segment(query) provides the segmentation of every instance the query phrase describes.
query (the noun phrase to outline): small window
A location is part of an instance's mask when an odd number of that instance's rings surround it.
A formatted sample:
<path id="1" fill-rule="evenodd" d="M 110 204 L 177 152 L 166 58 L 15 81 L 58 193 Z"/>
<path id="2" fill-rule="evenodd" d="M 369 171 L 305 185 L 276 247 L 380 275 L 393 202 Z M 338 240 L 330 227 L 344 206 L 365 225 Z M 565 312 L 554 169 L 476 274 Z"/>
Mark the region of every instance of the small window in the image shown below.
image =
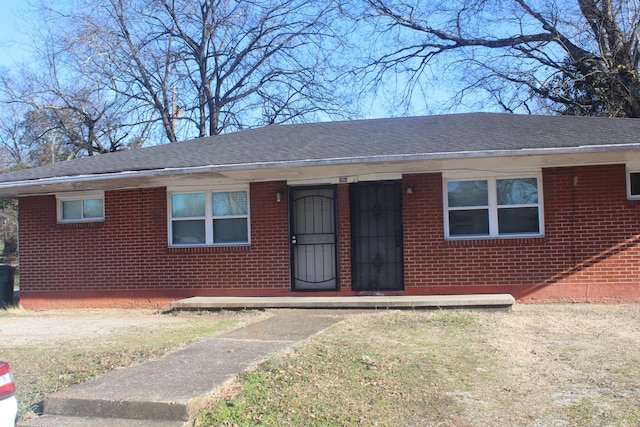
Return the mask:
<path id="1" fill-rule="evenodd" d="M 100 193 L 80 193 L 57 195 L 58 211 L 58 222 L 91 222 L 104 221 L 104 195 L 101 191 Z"/>
<path id="2" fill-rule="evenodd" d="M 627 191 L 629 199 L 640 199 L 640 172 L 629 172 L 627 175 L 628 182 L 627 183 Z"/>
<path id="3" fill-rule="evenodd" d="M 445 180 L 445 233 L 448 238 L 517 237 L 522 236 L 542 236 L 542 215 L 540 201 L 539 177 L 518 177 L 516 178 L 495 178 L 464 180 Z"/>
<path id="4" fill-rule="evenodd" d="M 207 191 L 183 193 L 171 193 L 169 198 L 170 210 L 169 242 L 171 246 L 196 246 L 249 244 L 249 214 L 248 191 L 242 191 Z"/>

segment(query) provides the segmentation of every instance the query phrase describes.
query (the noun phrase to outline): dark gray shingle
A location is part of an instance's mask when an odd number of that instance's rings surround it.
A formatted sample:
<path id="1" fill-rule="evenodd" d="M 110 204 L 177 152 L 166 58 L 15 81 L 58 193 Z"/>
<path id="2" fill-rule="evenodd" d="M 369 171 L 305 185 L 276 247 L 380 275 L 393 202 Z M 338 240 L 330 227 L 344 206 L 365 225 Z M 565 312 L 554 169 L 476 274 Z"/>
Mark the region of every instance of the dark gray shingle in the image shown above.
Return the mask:
<path id="1" fill-rule="evenodd" d="M 563 116 L 540 116 L 482 113 L 365 120 L 272 126 L 235 133 L 86 158 L 0 175 L 0 183 L 34 180 L 57 177 L 113 173 L 133 171 L 191 168 L 203 166 L 231 167 L 239 165 L 256 168 L 270 164 L 297 163 L 308 161 L 338 162 L 347 160 L 354 161 L 388 156 L 427 155 L 443 157 L 473 153 L 480 156 L 502 151 L 563 148 L 568 149 L 601 145 L 611 149 L 628 144 L 640 144 L 640 120 Z"/>

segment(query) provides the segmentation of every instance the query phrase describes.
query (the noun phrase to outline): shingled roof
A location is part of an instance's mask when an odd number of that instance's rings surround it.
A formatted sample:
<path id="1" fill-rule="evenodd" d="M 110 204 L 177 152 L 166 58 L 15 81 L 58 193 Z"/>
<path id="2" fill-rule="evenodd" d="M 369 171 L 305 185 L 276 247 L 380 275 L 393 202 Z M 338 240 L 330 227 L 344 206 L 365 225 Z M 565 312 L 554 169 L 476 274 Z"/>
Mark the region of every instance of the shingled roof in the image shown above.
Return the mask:
<path id="1" fill-rule="evenodd" d="M 0 188 L 8 188 L 14 183 L 86 175 L 98 175 L 148 171 L 179 174 L 196 172 L 204 168 L 210 171 L 273 167 L 285 167 L 417 159 L 439 159 L 458 158 L 462 156 L 479 157 L 555 152 L 591 152 L 601 150 L 640 150 L 640 120 L 565 116 L 542 116 L 487 113 L 464 114 L 379 119 L 271 126 L 234 133 L 74 160 L 0 175 Z"/>

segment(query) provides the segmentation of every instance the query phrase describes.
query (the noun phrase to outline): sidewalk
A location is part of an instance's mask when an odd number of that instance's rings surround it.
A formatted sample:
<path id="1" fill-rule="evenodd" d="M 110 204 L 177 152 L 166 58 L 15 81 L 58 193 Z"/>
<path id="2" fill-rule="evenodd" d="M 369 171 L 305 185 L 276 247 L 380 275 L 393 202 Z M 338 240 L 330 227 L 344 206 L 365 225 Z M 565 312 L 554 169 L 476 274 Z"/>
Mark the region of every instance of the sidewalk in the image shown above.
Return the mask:
<path id="1" fill-rule="evenodd" d="M 277 312 L 270 318 L 194 344 L 159 359 L 116 371 L 58 392 L 44 399 L 44 416 L 18 424 L 27 427 L 73 427 L 77 426 L 94 427 L 110 426 L 149 427 L 175 427 L 190 426 L 197 412 L 216 391 L 243 371 L 265 360 L 270 356 L 302 341 L 343 320 L 348 314 L 340 311 L 285 310 Z"/>

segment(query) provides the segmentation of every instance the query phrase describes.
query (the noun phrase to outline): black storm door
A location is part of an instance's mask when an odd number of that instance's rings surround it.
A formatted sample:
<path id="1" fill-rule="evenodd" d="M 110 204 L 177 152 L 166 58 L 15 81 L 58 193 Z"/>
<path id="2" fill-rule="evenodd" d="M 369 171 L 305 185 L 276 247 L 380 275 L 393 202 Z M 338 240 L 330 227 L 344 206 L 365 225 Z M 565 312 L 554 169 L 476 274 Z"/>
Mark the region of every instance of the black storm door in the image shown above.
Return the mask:
<path id="1" fill-rule="evenodd" d="M 337 289 L 337 258 L 336 244 L 337 240 L 335 194 L 335 187 L 319 187 L 305 188 L 292 188 L 290 192 L 292 277 L 293 290 L 305 290 L 312 291 Z"/>
<path id="2" fill-rule="evenodd" d="M 403 253 L 402 230 L 402 187 L 400 181 L 390 181 L 352 184 L 351 190 L 352 224 L 353 291 L 394 291 L 403 290 Z"/>

